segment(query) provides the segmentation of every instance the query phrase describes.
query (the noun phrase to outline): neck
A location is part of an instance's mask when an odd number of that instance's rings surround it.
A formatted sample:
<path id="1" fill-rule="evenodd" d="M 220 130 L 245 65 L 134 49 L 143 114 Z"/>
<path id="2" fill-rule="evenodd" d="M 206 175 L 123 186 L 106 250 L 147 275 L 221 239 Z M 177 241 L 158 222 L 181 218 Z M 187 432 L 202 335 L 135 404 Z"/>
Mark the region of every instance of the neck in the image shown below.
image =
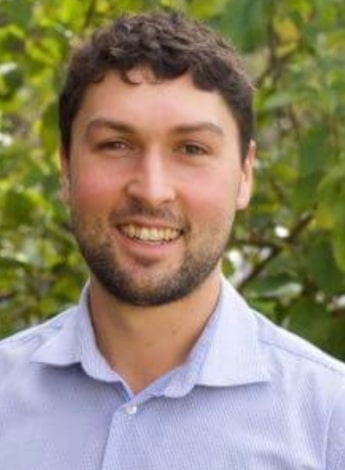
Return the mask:
<path id="1" fill-rule="evenodd" d="M 110 366 L 120 374 L 135 394 L 162 375 L 184 362 L 189 352 L 204 328 L 216 305 L 220 288 L 220 276 L 218 271 L 211 276 L 190 295 L 173 303 L 152 307 L 138 307 L 123 303 L 107 292 L 103 288 L 95 278 L 91 278 L 90 287 L 90 311 L 98 347 Z"/>

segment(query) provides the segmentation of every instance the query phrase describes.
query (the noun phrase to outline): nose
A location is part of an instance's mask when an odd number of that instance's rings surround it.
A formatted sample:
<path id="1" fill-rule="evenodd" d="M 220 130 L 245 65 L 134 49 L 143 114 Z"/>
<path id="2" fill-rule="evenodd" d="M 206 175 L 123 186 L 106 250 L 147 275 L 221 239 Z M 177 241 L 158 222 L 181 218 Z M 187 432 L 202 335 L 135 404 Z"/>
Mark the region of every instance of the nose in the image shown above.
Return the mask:
<path id="1" fill-rule="evenodd" d="M 176 195 L 172 176 L 172 172 L 164 156 L 161 152 L 150 152 L 141 156 L 136 163 L 135 168 L 126 188 L 127 194 L 131 197 L 141 201 L 153 207 L 157 207 L 165 203 L 173 201 Z"/>

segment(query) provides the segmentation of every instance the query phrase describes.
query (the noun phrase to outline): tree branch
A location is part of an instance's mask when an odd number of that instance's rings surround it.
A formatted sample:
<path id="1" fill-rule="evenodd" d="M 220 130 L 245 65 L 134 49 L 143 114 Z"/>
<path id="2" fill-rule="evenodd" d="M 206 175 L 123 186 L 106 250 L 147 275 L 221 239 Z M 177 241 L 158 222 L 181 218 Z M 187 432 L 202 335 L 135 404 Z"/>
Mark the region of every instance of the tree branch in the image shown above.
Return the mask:
<path id="1" fill-rule="evenodd" d="M 97 4 L 97 0 L 90 0 L 83 24 L 82 28 L 83 30 L 89 27 L 92 21 L 93 16 L 95 12 Z"/>
<path id="2" fill-rule="evenodd" d="M 290 245 L 293 244 L 300 234 L 309 224 L 313 220 L 313 215 L 310 213 L 305 213 L 298 219 L 295 225 L 291 230 L 289 236 L 284 239 L 284 243 L 280 245 L 275 245 L 270 248 L 270 253 L 262 260 L 258 264 L 254 266 L 250 273 L 240 282 L 238 286 L 239 291 L 243 289 L 264 270 L 266 266 L 282 252 L 286 245 Z"/>
<path id="3" fill-rule="evenodd" d="M 4 302 L 11 299 L 11 298 L 15 297 L 15 293 L 14 292 L 10 292 L 8 293 L 0 293 L 0 303 Z"/>

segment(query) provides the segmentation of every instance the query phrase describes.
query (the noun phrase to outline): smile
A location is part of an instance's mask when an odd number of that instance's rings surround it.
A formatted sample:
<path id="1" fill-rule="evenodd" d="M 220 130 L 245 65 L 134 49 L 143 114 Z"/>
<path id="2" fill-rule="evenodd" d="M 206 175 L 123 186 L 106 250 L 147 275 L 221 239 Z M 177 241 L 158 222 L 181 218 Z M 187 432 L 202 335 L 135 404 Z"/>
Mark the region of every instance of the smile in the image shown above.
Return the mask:
<path id="1" fill-rule="evenodd" d="M 130 238 L 139 240 L 147 242 L 159 242 L 159 243 L 172 241 L 176 239 L 180 236 L 181 232 L 178 230 L 171 228 L 159 228 L 145 227 L 139 226 L 133 224 L 123 225 L 118 228 L 124 234 Z"/>

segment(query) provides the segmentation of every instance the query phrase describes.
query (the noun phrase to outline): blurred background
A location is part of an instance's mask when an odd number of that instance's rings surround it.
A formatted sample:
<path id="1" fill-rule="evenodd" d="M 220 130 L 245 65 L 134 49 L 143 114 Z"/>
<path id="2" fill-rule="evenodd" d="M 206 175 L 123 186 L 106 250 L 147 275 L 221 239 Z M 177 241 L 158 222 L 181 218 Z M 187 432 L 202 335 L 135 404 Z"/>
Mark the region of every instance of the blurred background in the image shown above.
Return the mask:
<path id="1" fill-rule="evenodd" d="M 339 358 L 345 360 L 345 11 L 344 0 L 212 0 L 208 1 L 178 0 L 86 0 L 82 2 L 67 0 L 0 0 L 0 337 L 49 318 L 77 300 L 87 273 L 70 232 L 67 213 L 60 199 L 58 159 L 57 98 L 70 50 L 78 38 L 89 34 L 91 30 L 124 12 L 137 12 L 161 7 L 181 10 L 210 24 L 235 45 L 245 58 L 247 68 L 256 86 L 257 140 L 259 148 L 254 195 L 250 209 L 239 215 L 224 261 L 224 273 L 245 296 L 252 306 L 286 328 L 298 333 Z"/>

